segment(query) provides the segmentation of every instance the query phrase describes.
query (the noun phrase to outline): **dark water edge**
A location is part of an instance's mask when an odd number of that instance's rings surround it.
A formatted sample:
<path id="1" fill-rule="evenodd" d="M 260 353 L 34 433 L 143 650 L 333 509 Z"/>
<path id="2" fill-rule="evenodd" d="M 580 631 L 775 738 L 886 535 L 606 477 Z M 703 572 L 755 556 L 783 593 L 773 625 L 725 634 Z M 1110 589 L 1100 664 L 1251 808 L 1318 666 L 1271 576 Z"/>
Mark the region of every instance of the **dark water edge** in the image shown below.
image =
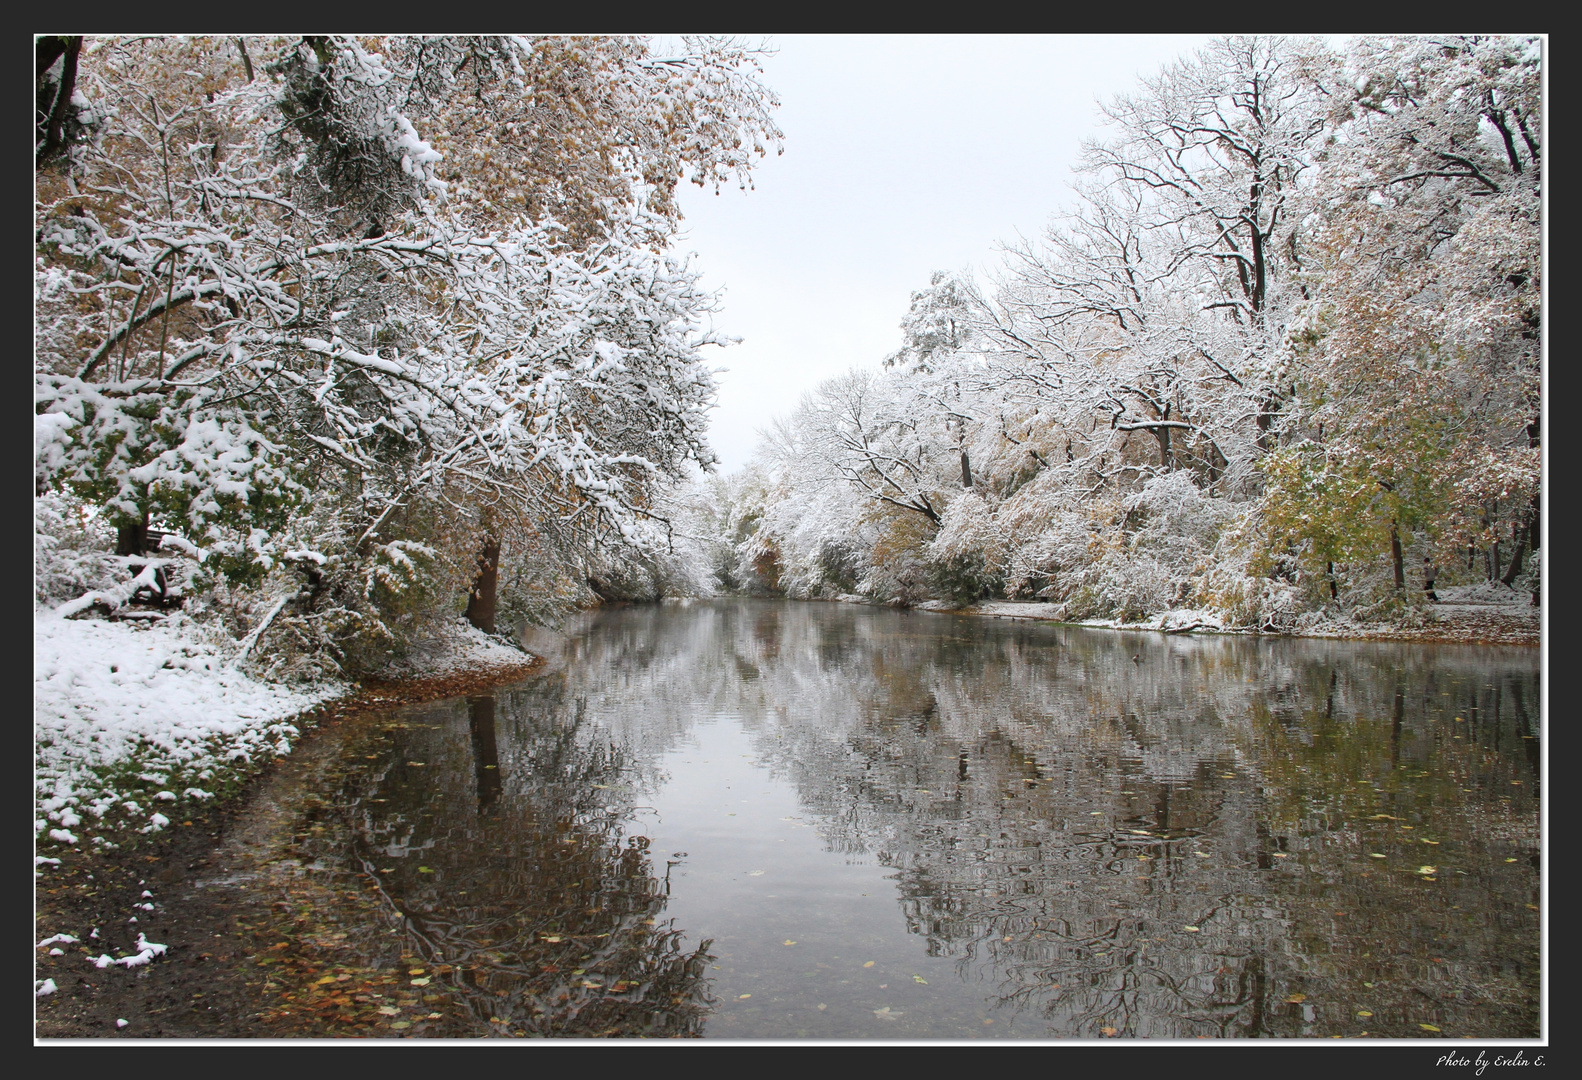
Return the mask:
<path id="1" fill-rule="evenodd" d="M 598 611 L 567 630 L 544 676 L 488 695 L 405 708 L 337 733 L 311 790 L 275 796 L 277 812 L 254 842 L 279 852 L 270 873 L 314 895 L 319 937 L 368 966 L 398 968 L 406 996 L 387 1023 L 438 1013 L 434 1034 L 864 1040 L 1307 1038 L 1533 1038 L 1539 1036 L 1539 655 L 1532 649 L 1300 639 L 1184 638 L 826 604 L 728 600 Z"/>

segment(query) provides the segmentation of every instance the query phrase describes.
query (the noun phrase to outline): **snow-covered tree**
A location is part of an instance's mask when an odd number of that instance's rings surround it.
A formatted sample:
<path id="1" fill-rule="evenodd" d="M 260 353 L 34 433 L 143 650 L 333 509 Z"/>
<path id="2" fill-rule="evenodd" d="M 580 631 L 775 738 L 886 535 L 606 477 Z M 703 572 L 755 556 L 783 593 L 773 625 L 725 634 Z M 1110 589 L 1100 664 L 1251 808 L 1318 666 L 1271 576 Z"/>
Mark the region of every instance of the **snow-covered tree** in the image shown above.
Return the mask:
<path id="1" fill-rule="evenodd" d="M 434 548 L 395 533 L 415 501 L 454 508 L 487 536 L 507 519 L 576 550 L 661 543 L 650 519 L 658 486 L 676 481 L 685 462 L 712 463 L 703 431 L 714 386 L 697 353 L 711 303 L 688 268 L 663 254 L 677 217 L 668 195 L 685 167 L 703 181 L 744 174 L 754 158 L 739 143 L 777 140 L 750 51 L 726 42 L 699 42 L 677 57 L 649 57 L 639 39 L 310 39 L 88 39 L 75 78 L 95 135 L 38 173 L 37 353 L 38 487 L 67 486 L 104 506 L 127 554 L 140 552 L 151 521 L 186 534 L 196 553 L 240 578 L 256 578 L 304 547 L 361 564 Z M 555 128 L 561 113 L 527 103 L 514 116 L 517 158 L 537 161 L 548 203 L 499 206 L 486 150 L 511 133 L 473 126 L 454 132 L 461 60 L 490 71 L 483 115 L 532 82 L 535 101 L 552 96 L 555 70 L 576 85 L 581 57 L 609 111 L 574 131 Z M 612 154 L 578 143 L 640 121 L 671 124 L 662 137 Z M 338 503 L 336 539 L 293 533 L 302 506 L 328 498 Z M 537 141 L 585 162 L 572 170 L 523 150 Z M 594 159 L 608 172 L 595 193 L 579 189 Z M 568 223 L 552 212 L 573 194 L 588 201 Z M 453 155 L 480 172 L 442 176 L 438 166 Z M 415 125 L 430 120 L 445 139 L 428 140 Z"/>

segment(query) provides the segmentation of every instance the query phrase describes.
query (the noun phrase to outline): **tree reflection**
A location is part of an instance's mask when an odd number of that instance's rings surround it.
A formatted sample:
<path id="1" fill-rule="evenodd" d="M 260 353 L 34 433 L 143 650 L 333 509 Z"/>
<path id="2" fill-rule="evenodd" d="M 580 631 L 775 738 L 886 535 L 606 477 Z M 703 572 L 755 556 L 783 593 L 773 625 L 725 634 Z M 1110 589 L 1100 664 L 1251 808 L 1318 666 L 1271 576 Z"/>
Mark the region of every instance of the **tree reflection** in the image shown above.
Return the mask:
<path id="1" fill-rule="evenodd" d="M 703 975 L 709 956 L 661 918 L 667 893 L 644 838 L 625 833 L 641 799 L 665 784 L 660 763 L 703 715 L 729 714 L 753 740 L 756 761 L 791 786 L 831 852 L 868 853 L 891 870 L 906 930 L 1024 1035 L 1191 1037 L 1420 1036 L 1426 1028 L 1485 1037 L 1533 1037 L 1538 1027 L 1537 662 L 1514 650 L 1128 635 L 816 604 L 725 602 L 602 612 L 568 635 L 551 677 L 391 725 L 377 756 L 389 767 L 349 792 L 356 856 L 389 894 L 421 949 L 481 1027 L 535 1034 L 700 1034 L 710 1002 Z"/>
<path id="2" fill-rule="evenodd" d="M 686 951 L 682 932 L 663 919 L 664 883 L 655 877 L 647 838 L 624 834 L 631 807 L 629 755 L 590 725 L 584 700 L 568 699 L 563 680 L 525 695 L 486 696 L 387 726 L 389 770 L 346 795 L 356 814 L 348 835 L 338 837 L 398 911 L 436 990 L 442 984 L 481 1031 L 533 1036 L 696 1037 L 710 1002 L 704 977 L 710 942 Z"/>

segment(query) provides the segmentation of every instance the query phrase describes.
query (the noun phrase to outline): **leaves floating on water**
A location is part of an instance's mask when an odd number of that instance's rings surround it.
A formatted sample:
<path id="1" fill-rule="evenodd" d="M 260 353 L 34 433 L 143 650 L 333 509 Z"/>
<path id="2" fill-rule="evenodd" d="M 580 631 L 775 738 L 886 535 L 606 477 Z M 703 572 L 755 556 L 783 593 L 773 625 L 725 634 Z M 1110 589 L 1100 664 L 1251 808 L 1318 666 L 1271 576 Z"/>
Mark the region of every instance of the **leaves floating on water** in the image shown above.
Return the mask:
<path id="1" fill-rule="evenodd" d="M 920 976 L 914 974 L 912 977 L 914 982 L 921 984 L 927 985 L 927 980 L 926 980 Z"/>
<path id="2" fill-rule="evenodd" d="M 869 961 L 863 964 L 863 968 L 870 968 L 876 965 L 874 961 Z"/>
<path id="3" fill-rule="evenodd" d="M 1431 1024 L 1425 1023 L 1421 1023 L 1417 1026 L 1424 1030 L 1435 1032 L 1440 1032 L 1441 1029 Z"/>
<path id="4" fill-rule="evenodd" d="M 893 1011 L 887 1006 L 879 1009 L 873 1010 L 875 1016 L 880 1019 L 887 1020 L 894 1020 L 905 1013 L 902 1011 Z"/>

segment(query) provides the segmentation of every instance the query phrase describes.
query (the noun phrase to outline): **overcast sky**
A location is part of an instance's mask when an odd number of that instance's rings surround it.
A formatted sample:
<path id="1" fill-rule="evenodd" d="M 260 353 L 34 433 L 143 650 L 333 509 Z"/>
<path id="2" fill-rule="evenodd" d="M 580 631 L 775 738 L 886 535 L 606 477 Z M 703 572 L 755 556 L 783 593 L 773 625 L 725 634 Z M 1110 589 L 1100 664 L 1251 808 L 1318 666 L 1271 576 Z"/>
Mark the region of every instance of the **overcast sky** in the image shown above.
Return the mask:
<path id="1" fill-rule="evenodd" d="M 874 366 L 900 346 L 899 324 L 913 291 L 926 286 L 933 270 L 993 269 L 997 244 L 1039 234 L 1052 214 L 1070 205 L 1069 181 L 1084 138 L 1101 134 L 1097 102 L 1136 88 L 1139 80 L 1203 45 L 1208 36 L 816 36 L 771 38 L 778 53 L 764 61 L 764 80 L 778 95 L 785 150 L 755 171 L 755 190 L 723 189 L 720 196 L 687 184 L 680 197 L 685 219 L 680 250 L 695 252 L 707 288 L 723 290 L 715 328 L 745 340 L 737 346 L 705 352 L 724 372 L 710 436 L 724 471 L 734 471 L 751 459 L 759 431 L 821 381 L 855 366 Z"/>

